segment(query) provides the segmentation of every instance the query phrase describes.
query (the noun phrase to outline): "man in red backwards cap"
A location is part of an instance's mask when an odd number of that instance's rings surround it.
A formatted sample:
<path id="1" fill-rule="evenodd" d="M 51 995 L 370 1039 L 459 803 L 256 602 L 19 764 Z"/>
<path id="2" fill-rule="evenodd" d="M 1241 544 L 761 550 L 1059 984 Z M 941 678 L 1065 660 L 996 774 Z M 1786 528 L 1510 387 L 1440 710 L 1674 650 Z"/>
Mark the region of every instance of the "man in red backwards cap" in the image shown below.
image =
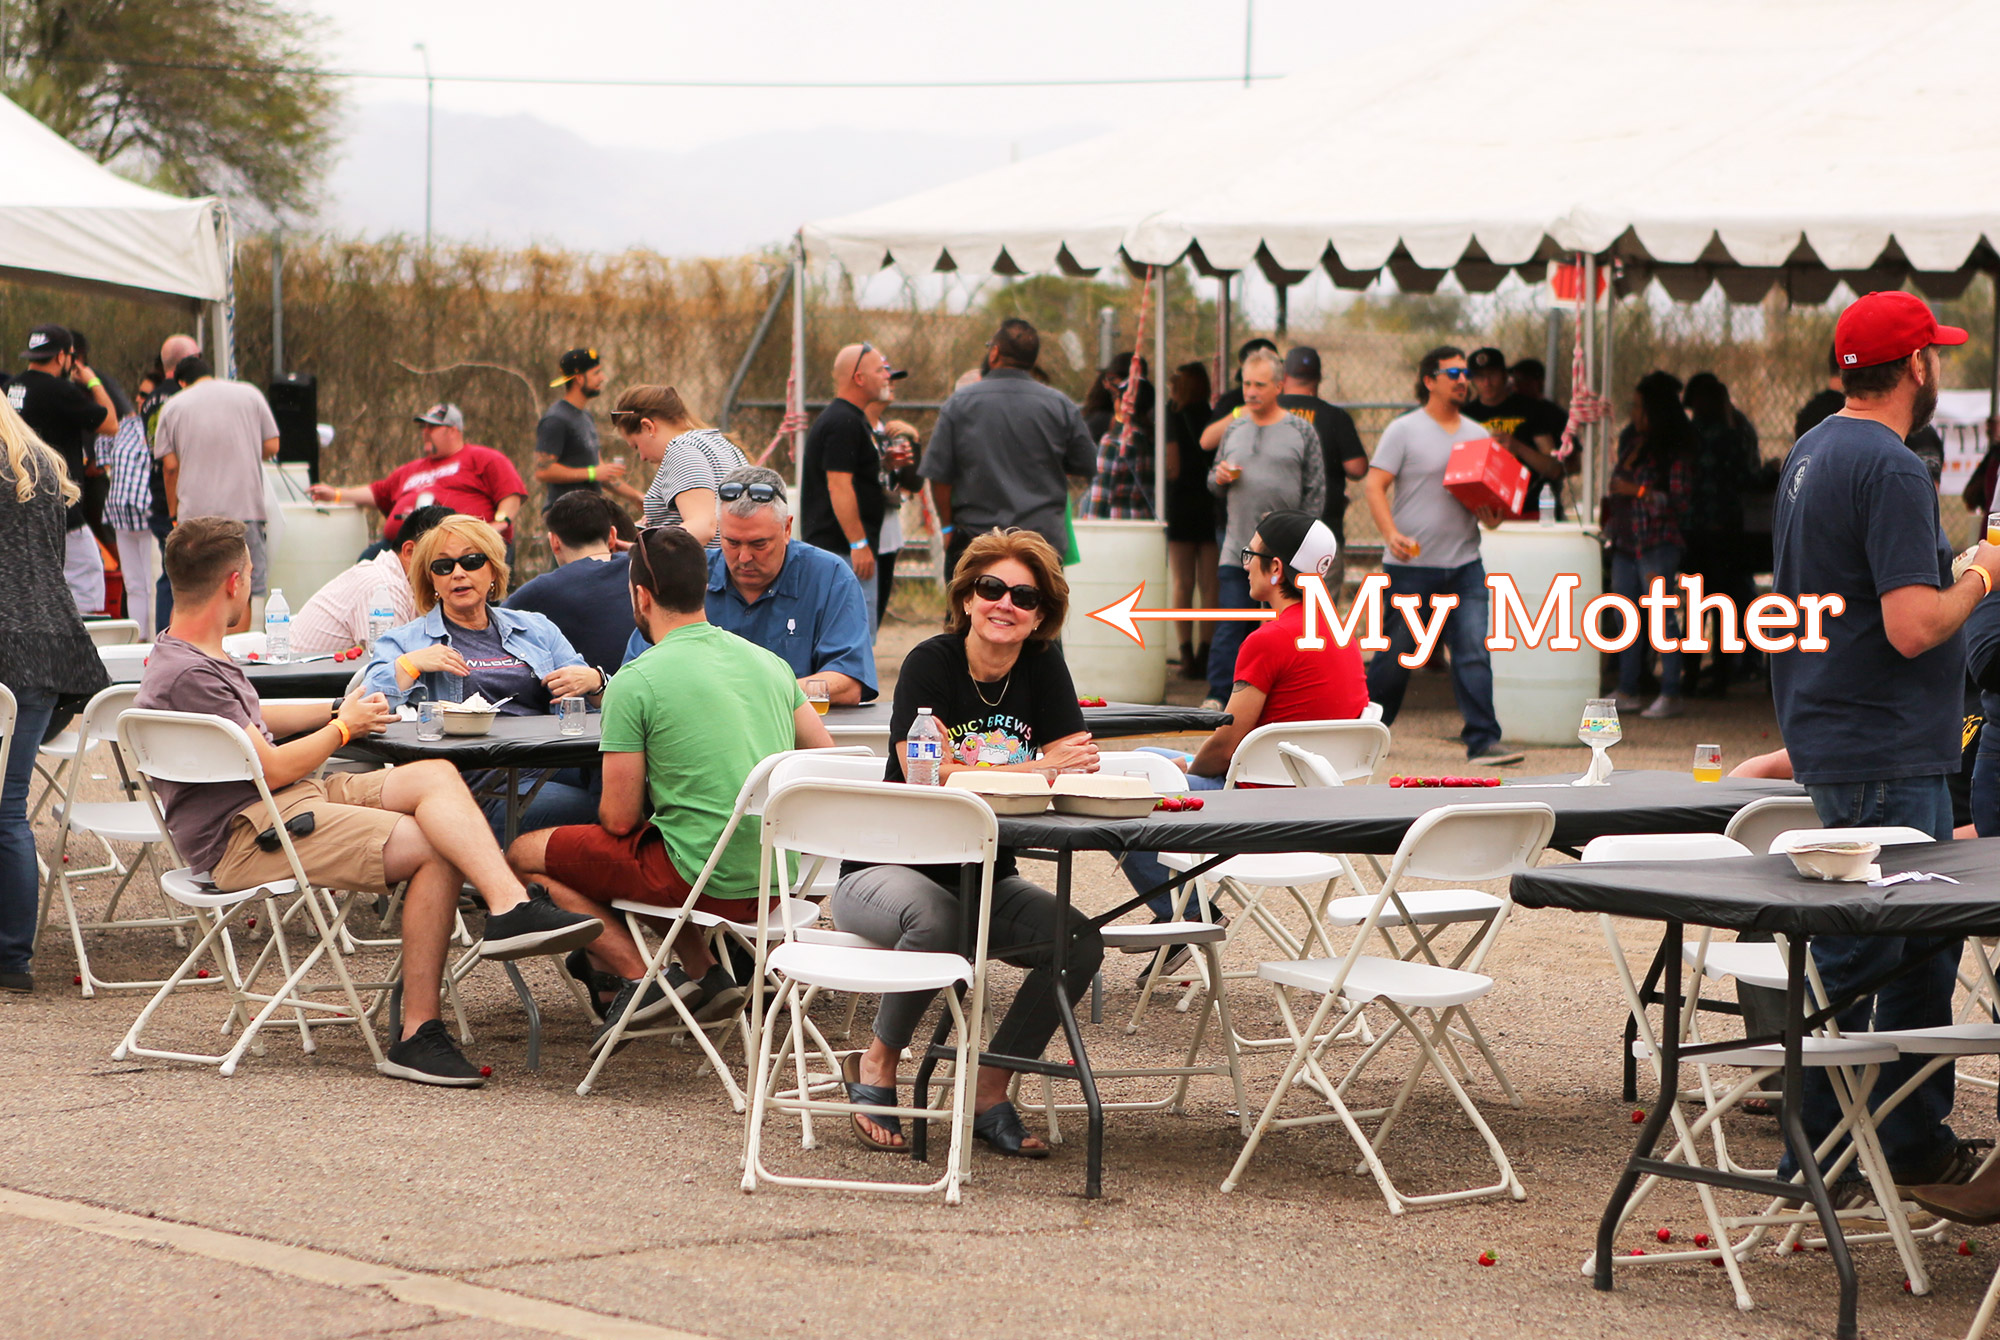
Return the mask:
<path id="1" fill-rule="evenodd" d="M 1774 592 L 1796 600 L 1802 594 L 1839 594 L 1845 612 L 1824 622 L 1829 648 L 1773 655 L 1772 682 L 1777 714 L 1795 774 L 1827 827 L 1907 826 L 1947 841 L 1953 829 L 1946 777 L 1959 769 L 1966 648 L 1959 628 L 2000 577 L 2000 549 L 1982 542 L 1965 573 L 1954 581 L 1935 485 L 1903 439 L 1928 421 L 1937 403 L 1940 367 L 1936 346 L 1963 344 L 1967 332 L 1938 324 L 1924 301 L 1907 292 L 1872 292 L 1849 306 L 1838 321 L 1834 349 L 1846 405 L 1799 438 L 1784 464 L 1774 508 Z M 1923 963 L 1838 1016 L 1843 1033 L 1949 1024 L 1960 947 L 1956 938 L 1817 937 L 1811 947 L 1829 997 L 1839 1000 L 1882 971 L 1919 960 Z M 1881 1123 L 1880 1135 L 1891 1171 L 1900 1184 L 1963 1183 L 1977 1166 L 1975 1153 L 1945 1124 L 1953 1103 L 1954 1073 L 1946 1065 Z M 1815 1145 L 1830 1133 L 1839 1116 L 1824 1070 L 1808 1074 L 1802 1115 L 1807 1136 Z M 1915 1057 L 1882 1067 L 1877 1100 L 1906 1083 L 1925 1058 Z M 1858 1182 L 1834 1188 L 1837 1203 L 1861 1200 Z M 1793 1171 L 1788 1152 L 1780 1175 Z"/>

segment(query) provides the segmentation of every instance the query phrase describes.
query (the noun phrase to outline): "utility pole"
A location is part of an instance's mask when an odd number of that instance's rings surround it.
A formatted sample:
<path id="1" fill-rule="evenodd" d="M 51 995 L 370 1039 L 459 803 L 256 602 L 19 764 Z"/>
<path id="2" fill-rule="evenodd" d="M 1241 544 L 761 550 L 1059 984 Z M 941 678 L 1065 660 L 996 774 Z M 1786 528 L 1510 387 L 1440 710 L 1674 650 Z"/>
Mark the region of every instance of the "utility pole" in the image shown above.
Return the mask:
<path id="1" fill-rule="evenodd" d="M 1254 0 L 1246 0 L 1245 23 L 1244 89 L 1250 89 L 1252 81 L 1252 36 L 1254 9 Z"/>
<path id="2" fill-rule="evenodd" d="M 434 131 L 434 85 L 427 46 L 424 42 L 413 43 L 413 49 L 422 55 L 427 89 L 425 179 L 424 247 L 427 258 L 431 250 L 432 238 Z"/>

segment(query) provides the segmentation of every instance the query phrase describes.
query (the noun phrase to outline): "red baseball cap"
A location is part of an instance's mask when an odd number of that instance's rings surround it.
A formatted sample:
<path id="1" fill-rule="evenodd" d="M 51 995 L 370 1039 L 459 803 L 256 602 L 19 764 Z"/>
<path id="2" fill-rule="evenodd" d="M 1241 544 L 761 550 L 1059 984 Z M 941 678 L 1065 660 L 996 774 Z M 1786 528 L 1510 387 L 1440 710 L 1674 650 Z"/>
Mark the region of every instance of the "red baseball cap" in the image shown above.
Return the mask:
<path id="1" fill-rule="evenodd" d="M 1939 324 L 1925 301 L 1903 290 L 1870 292 L 1847 307 L 1838 320 L 1834 340 L 1837 363 L 1841 369 L 1873 366 L 1899 360 L 1931 345 L 1961 345 L 1968 339 L 1966 330 Z"/>

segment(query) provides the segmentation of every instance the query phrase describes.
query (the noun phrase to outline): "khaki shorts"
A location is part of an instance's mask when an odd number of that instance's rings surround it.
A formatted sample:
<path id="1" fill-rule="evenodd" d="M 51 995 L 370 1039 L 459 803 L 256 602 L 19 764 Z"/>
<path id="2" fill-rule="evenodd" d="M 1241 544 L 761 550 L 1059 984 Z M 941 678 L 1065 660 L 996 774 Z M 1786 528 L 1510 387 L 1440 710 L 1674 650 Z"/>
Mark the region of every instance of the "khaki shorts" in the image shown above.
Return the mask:
<path id="1" fill-rule="evenodd" d="M 386 892 L 389 887 L 384 870 L 384 846 L 403 815 L 381 808 L 386 772 L 333 773 L 321 781 L 303 780 L 273 794 L 286 821 L 307 810 L 315 816 L 314 832 L 292 841 L 307 875 L 317 884 L 340 890 Z M 269 826 L 269 810 L 260 802 L 229 820 L 226 844 L 212 874 L 219 889 L 236 890 L 294 877 L 283 849 L 267 853 L 256 844 L 257 834 Z"/>

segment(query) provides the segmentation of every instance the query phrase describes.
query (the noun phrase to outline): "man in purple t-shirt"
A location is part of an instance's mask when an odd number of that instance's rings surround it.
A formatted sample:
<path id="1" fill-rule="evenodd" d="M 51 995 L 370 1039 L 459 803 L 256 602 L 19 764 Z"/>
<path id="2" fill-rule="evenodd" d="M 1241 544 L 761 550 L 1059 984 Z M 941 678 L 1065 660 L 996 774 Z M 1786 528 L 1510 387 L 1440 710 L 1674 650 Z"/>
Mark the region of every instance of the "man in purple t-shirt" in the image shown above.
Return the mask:
<path id="1" fill-rule="evenodd" d="M 340 889 L 384 891 L 407 880 L 402 912 L 404 985 L 402 1032 L 377 1068 L 389 1076 L 449 1087 L 479 1087 L 484 1079 L 459 1051 L 439 1018 L 439 988 L 462 885 L 469 878 L 489 905 L 481 954 L 506 959 L 571 951 L 598 937 L 601 922 L 557 908 L 541 885 L 523 885 L 506 863 L 476 803 L 452 765 L 437 759 L 370 773 L 336 773 L 315 781 L 311 775 L 354 736 L 381 732 L 395 717 L 382 694 L 351 693 L 339 704 L 260 704 L 250 681 L 222 648 L 224 634 L 249 624 L 251 554 L 243 522 L 215 517 L 183 519 L 166 542 L 164 567 L 174 593 L 174 618 L 151 652 L 135 705 L 142 708 L 216 715 L 245 728 L 287 827 L 310 814 L 311 831 L 294 834 L 294 847 L 309 879 Z M 209 872 L 219 889 L 237 890 L 293 875 L 282 849 L 267 852 L 258 842 L 270 816 L 251 782 L 154 783 L 173 845 L 194 870 Z"/>

